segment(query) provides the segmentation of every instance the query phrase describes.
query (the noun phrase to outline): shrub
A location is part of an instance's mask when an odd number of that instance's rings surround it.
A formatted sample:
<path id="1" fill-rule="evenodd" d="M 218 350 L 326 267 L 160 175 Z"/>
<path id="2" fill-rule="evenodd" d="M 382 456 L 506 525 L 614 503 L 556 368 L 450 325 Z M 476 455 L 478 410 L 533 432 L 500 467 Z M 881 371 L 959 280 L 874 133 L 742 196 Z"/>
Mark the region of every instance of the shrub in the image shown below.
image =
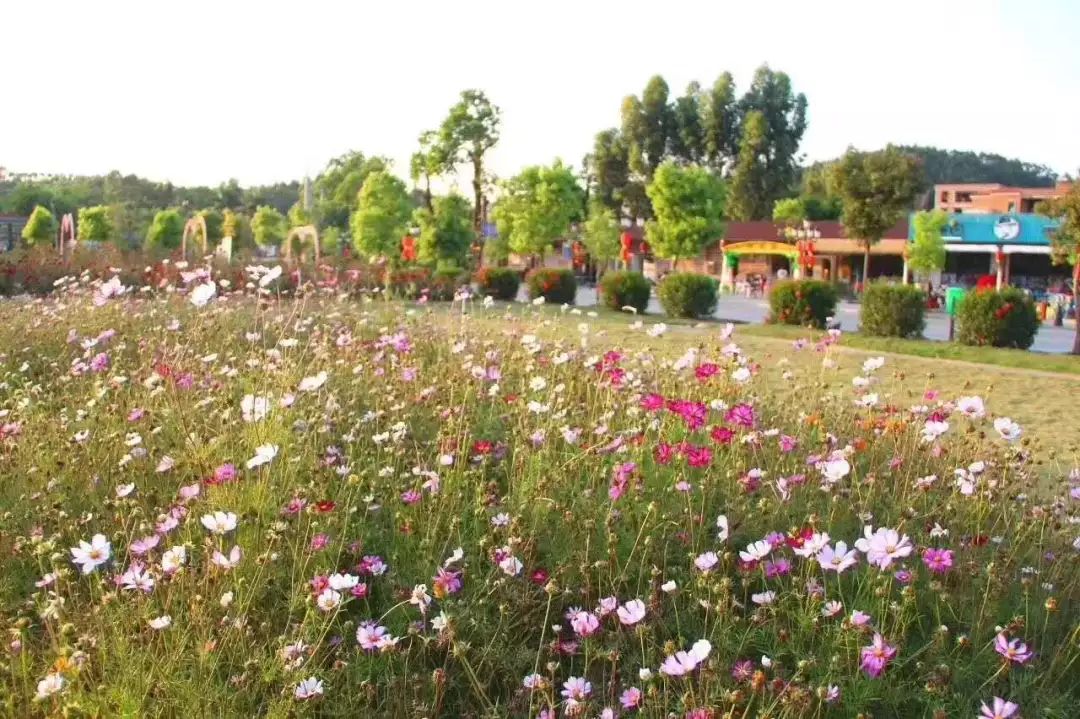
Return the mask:
<path id="1" fill-rule="evenodd" d="M 417 299 L 423 290 L 428 287 L 432 274 L 430 269 L 422 267 L 413 267 L 401 269 L 389 270 L 386 283 L 386 291 L 393 297 L 407 299 Z"/>
<path id="2" fill-rule="evenodd" d="M 646 311 L 651 294 L 651 285 L 642 273 L 629 271 L 613 271 L 603 275 L 600 284 L 600 299 L 609 308 L 619 310 L 627 306 L 635 308 L 640 314 Z"/>
<path id="3" fill-rule="evenodd" d="M 435 301 L 452 301 L 457 291 L 468 282 L 468 274 L 457 268 L 437 269 L 427 284 L 427 298 Z"/>
<path id="4" fill-rule="evenodd" d="M 474 279 L 481 295 L 490 296 L 498 300 L 513 301 L 517 296 L 521 280 L 520 274 L 515 270 L 508 268 L 484 267 L 477 272 Z"/>
<path id="5" fill-rule="evenodd" d="M 778 282 L 774 285 L 769 297 L 771 314 L 768 322 L 784 324 L 824 328 L 828 318 L 834 314 L 837 301 L 837 290 L 831 283 L 818 280 L 788 280 Z"/>
<path id="6" fill-rule="evenodd" d="M 961 344 L 1026 349 L 1031 346 L 1039 326 L 1034 301 L 1020 289 L 1008 287 L 1000 291 L 972 291 L 967 293 L 960 304 L 957 314 L 956 338 Z"/>
<path id="7" fill-rule="evenodd" d="M 717 283 L 709 276 L 691 273 L 674 273 L 664 278 L 658 289 L 658 298 L 666 314 L 672 317 L 695 318 L 711 315 L 715 310 L 717 301 Z"/>
<path id="8" fill-rule="evenodd" d="M 926 295 L 918 286 L 880 283 L 871 283 L 866 289 L 862 298 L 860 315 L 861 331 L 867 335 L 907 338 L 921 336 L 925 326 L 925 317 Z"/>
<path id="9" fill-rule="evenodd" d="M 545 268 L 539 268 L 527 273 L 526 278 L 530 300 L 543 296 L 546 302 L 558 304 L 574 304 L 577 286 L 576 280 L 571 270 L 567 269 Z"/>

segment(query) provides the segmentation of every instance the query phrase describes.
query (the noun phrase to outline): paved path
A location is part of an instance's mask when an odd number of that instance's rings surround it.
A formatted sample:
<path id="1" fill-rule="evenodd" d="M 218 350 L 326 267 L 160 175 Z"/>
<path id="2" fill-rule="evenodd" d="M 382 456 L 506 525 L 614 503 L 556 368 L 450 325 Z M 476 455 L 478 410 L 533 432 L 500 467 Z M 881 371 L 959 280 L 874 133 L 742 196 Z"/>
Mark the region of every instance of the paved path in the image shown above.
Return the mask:
<path id="1" fill-rule="evenodd" d="M 722 295 L 715 313 L 717 318 L 746 323 L 763 323 L 768 314 L 768 304 L 765 299 L 728 295 Z M 1036 335 L 1032 350 L 1049 353 L 1067 353 L 1071 350 L 1073 341 L 1073 329 L 1069 327 L 1055 327 L 1045 323 Z M 943 341 L 948 339 L 948 317 L 942 313 L 934 312 L 927 314 L 927 323 L 924 335 L 927 339 Z M 837 316 L 844 331 L 857 331 L 859 323 L 859 304 L 843 301 L 838 305 Z M 595 288 L 579 287 L 576 302 L 580 306 L 596 305 Z M 662 314 L 662 310 L 654 296 L 649 302 L 648 313 Z"/>

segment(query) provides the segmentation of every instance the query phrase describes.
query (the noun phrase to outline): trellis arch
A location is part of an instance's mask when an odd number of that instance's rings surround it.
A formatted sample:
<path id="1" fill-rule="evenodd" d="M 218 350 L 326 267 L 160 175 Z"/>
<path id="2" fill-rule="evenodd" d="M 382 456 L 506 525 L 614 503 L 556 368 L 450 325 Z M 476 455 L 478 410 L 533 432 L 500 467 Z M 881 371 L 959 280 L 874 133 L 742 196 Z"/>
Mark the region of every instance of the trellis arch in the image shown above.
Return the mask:
<path id="1" fill-rule="evenodd" d="M 207 226 L 203 215 L 193 215 L 185 224 L 182 237 L 181 250 L 181 256 L 186 260 L 186 249 L 189 236 L 193 237 L 196 233 L 201 231 L 202 237 L 202 252 L 204 256 L 207 252 L 208 240 Z"/>
<path id="2" fill-rule="evenodd" d="M 285 260 L 291 260 L 293 257 L 293 249 L 294 241 L 298 241 L 302 248 L 305 241 L 310 241 L 314 249 L 314 260 L 317 264 L 320 259 L 320 244 L 319 235 L 317 229 L 314 225 L 307 225 L 294 228 L 290 230 L 285 240 L 284 253 Z"/>
<path id="3" fill-rule="evenodd" d="M 77 239 L 74 219 L 72 213 L 65 213 L 62 217 L 58 236 L 57 249 L 63 259 L 66 254 L 66 250 L 69 244 L 73 248 Z"/>

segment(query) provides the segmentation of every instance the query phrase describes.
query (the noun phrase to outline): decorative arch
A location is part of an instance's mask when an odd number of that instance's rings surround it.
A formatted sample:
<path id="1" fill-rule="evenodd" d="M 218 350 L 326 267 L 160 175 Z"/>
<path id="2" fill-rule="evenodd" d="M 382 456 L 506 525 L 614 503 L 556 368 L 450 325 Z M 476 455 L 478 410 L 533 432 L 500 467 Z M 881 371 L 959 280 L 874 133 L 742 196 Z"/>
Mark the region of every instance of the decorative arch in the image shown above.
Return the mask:
<path id="1" fill-rule="evenodd" d="M 320 242 L 317 228 L 313 225 L 307 225 L 305 226 L 295 227 L 290 230 L 285 240 L 284 249 L 284 256 L 287 261 L 293 259 L 293 249 L 294 241 L 299 242 L 302 249 L 305 242 L 310 242 L 314 249 L 314 260 L 317 264 L 320 259 Z"/>
<path id="2" fill-rule="evenodd" d="M 66 256 L 66 251 L 69 245 L 72 249 L 77 241 L 74 217 L 71 213 L 65 213 L 61 219 L 60 227 L 58 237 L 57 249 L 60 254 L 62 259 Z"/>
<path id="3" fill-rule="evenodd" d="M 207 225 L 203 216 L 197 214 L 187 220 L 184 227 L 181 246 L 181 254 L 182 258 L 186 259 L 186 249 L 189 236 L 194 238 L 195 234 L 201 231 L 202 241 L 201 243 L 203 256 L 207 253 L 208 239 Z"/>

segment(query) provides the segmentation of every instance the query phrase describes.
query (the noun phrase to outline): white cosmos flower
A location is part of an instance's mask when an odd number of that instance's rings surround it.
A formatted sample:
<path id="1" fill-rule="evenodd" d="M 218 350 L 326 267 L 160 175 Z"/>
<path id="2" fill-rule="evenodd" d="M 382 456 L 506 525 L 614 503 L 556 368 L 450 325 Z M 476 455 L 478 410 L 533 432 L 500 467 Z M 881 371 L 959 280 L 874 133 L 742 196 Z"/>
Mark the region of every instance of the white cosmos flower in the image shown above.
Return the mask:
<path id="1" fill-rule="evenodd" d="M 659 337 L 666 333 L 668 328 L 666 324 L 662 322 L 659 322 L 649 327 L 647 334 L 651 337 Z"/>
<path id="2" fill-rule="evenodd" d="M 264 288 L 282 275 L 282 266 L 277 265 L 264 274 L 258 281 L 259 286 Z"/>
<path id="3" fill-rule="evenodd" d="M 213 534 L 221 535 L 234 530 L 237 525 L 237 518 L 236 514 L 231 512 L 216 511 L 211 514 L 203 515 L 200 520 L 203 526 Z"/>
<path id="4" fill-rule="evenodd" d="M 1007 441 L 1012 441 L 1019 438 L 1022 433 L 1021 426 L 1007 417 L 1000 417 L 994 420 L 994 427 L 1001 437 Z"/>
<path id="5" fill-rule="evenodd" d="M 925 424 L 922 430 L 922 442 L 929 443 L 934 441 L 939 437 L 949 430 L 949 423 L 942 421 L 929 420 Z"/>
<path id="6" fill-rule="evenodd" d="M 162 616 L 149 620 L 150 627 L 156 630 L 162 630 L 167 628 L 172 624 L 171 615 L 162 615 Z"/>
<path id="7" fill-rule="evenodd" d="M 246 466 L 249 470 L 270 463 L 276 456 L 278 452 L 278 445 L 266 444 L 257 447 L 255 456 L 247 461 Z"/>
<path id="8" fill-rule="evenodd" d="M 70 549 L 74 563 L 80 565 L 83 574 L 88 574 L 92 572 L 99 566 L 107 562 L 111 555 L 111 545 L 104 535 L 96 534 L 89 543 L 80 540 L 79 546 Z"/>
<path id="9" fill-rule="evenodd" d="M 864 374 L 869 374 L 881 368 L 885 363 L 885 358 L 882 356 L 874 358 L 869 358 L 863 362 L 862 367 Z"/>
<path id="10" fill-rule="evenodd" d="M 729 533 L 729 521 L 726 515 L 719 515 L 716 521 L 716 526 L 718 530 L 718 539 L 720 542 L 724 542 L 728 539 Z"/>
<path id="11" fill-rule="evenodd" d="M 309 677 L 298 684 L 294 691 L 294 696 L 298 701 L 303 701 L 323 696 L 324 690 L 322 681 L 314 677 Z"/>
<path id="12" fill-rule="evenodd" d="M 338 591 L 328 588 L 322 591 L 316 599 L 316 603 L 320 610 L 324 612 L 330 612 L 337 608 L 341 603 L 342 596 Z"/>
<path id="13" fill-rule="evenodd" d="M 958 411 L 962 414 L 972 419 L 982 419 L 985 415 L 985 406 L 983 400 L 977 396 L 966 396 L 958 399 L 956 405 Z"/>
<path id="14" fill-rule="evenodd" d="M 851 469 L 850 463 L 842 457 L 827 460 L 822 468 L 822 473 L 825 479 L 831 484 L 839 481 L 848 475 Z"/>
<path id="15" fill-rule="evenodd" d="M 43 700 L 60 692 L 64 689 L 66 682 L 62 675 L 58 673 L 49 673 L 43 679 L 38 682 L 35 696 L 38 701 Z"/>
<path id="16" fill-rule="evenodd" d="M 351 589 L 359 584 L 359 577 L 348 573 L 343 574 L 339 573 L 335 573 L 328 577 L 328 583 L 331 588 L 338 591 L 342 591 Z"/>
<path id="17" fill-rule="evenodd" d="M 130 483 L 128 484 L 118 485 L 116 489 L 116 496 L 119 498 L 124 498 L 130 495 L 135 489 L 135 483 Z"/>
<path id="18" fill-rule="evenodd" d="M 162 570 L 167 574 L 172 574 L 182 569 L 186 561 L 186 547 L 179 545 L 171 548 L 163 553 L 161 562 Z"/>
<path id="19" fill-rule="evenodd" d="M 241 403 L 241 409 L 243 418 L 245 422 L 256 422 L 265 418 L 270 412 L 273 405 L 272 399 L 267 396 L 257 396 L 250 394 L 243 396 Z"/>
<path id="20" fill-rule="evenodd" d="M 197 307 L 203 307 L 215 297 L 217 290 L 216 283 L 209 281 L 194 286 L 191 290 L 189 296 L 190 302 Z"/>
<path id="21" fill-rule="evenodd" d="M 740 551 L 740 557 L 743 561 L 748 563 L 762 560 L 771 552 L 772 546 L 770 543 L 764 540 L 759 540 L 748 545 L 745 551 Z"/>
<path id="22" fill-rule="evenodd" d="M 224 555 L 220 551 L 216 550 L 212 553 L 211 560 L 218 567 L 225 570 L 231 570 L 237 566 L 242 557 L 242 552 L 238 546 L 233 546 L 228 556 Z"/>
<path id="23" fill-rule="evenodd" d="M 303 392 L 312 392 L 317 390 L 323 386 L 327 380 L 328 376 L 327 371 L 320 371 L 319 373 L 313 376 L 305 377 L 300 383 L 298 389 Z"/>
<path id="24" fill-rule="evenodd" d="M 751 371 L 745 367 L 740 367 L 732 373 L 732 379 L 738 383 L 745 383 L 751 379 Z"/>

